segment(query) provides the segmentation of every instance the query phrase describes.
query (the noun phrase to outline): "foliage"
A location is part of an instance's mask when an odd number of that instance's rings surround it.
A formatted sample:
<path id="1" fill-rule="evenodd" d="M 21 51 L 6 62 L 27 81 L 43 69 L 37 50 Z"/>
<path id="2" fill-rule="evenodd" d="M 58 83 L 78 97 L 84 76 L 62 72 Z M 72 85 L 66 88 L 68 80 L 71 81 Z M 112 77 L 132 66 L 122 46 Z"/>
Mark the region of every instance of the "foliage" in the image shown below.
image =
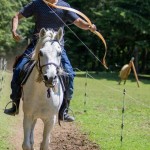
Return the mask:
<path id="1" fill-rule="evenodd" d="M 111 70 L 116 70 L 115 63 L 121 66 L 130 61 L 131 57 L 139 57 L 139 64 L 141 64 L 139 71 L 148 71 L 150 68 L 148 62 L 150 55 L 149 42 L 150 36 L 149 32 L 150 28 L 149 16 L 150 10 L 150 0 L 143 1 L 137 0 L 129 1 L 131 0 L 107 1 L 102 0 L 94 1 L 88 1 L 82 2 L 83 5 L 79 5 L 79 1 L 72 0 L 72 5 L 78 4 L 77 7 L 82 10 L 83 6 L 85 7 L 85 14 L 91 18 L 92 22 L 97 25 L 98 30 L 100 30 L 107 42 L 108 48 L 108 53 L 107 60 Z M 92 48 L 94 53 L 100 58 L 102 58 L 102 54 L 104 53 L 104 49 L 102 44 L 97 39 L 90 35 L 86 39 L 85 38 L 88 47 Z M 96 69 L 101 67 L 95 63 L 95 58 L 93 57 L 90 59 L 89 55 L 82 55 L 89 52 L 86 50 L 83 51 L 83 46 L 78 46 L 78 52 L 82 53 L 77 58 L 79 60 L 83 58 L 88 60 L 93 63 L 92 68 L 94 70 L 98 70 Z M 87 33 L 82 33 L 76 29 L 76 34 L 82 36 L 87 37 Z M 86 63 L 88 70 L 92 67 Z M 138 48 L 138 54 L 135 53 Z M 76 48 L 77 41 L 74 45 Z M 148 61 L 142 61 L 146 59 Z M 81 66 L 78 63 L 77 66 Z"/>
<path id="2" fill-rule="evenodd" d="M 147 14 L 150 14 L 150 1 L 148 0 L 143 1 L 139 0 L 108 0 L 110 1 L 102 0 L 91 1 L 87 0 L 73 0 L 67 1 L 74 8 L 79 10 L 85 14 L 91 19 L 92 23 L 96 24 L 98 31 L 100 31 L 106 40 L 108 48 L 107 61 L 110 71 L 118 70 L 122 66 L 130 61 L 131 57 L 135 57 L 135 64 L 136 68 L 139 73 L 150 73 L 150 46 L 149 42 L 150 36 L 150 21 L 149 23 L 150 16 Z M 1 20 L 0 27 L 0 55 L 13 54 L 17 53 L 26 45 L 26 38 L 28 37 L 33 26 L 32 18 L 23 21 L 22 20 L 18 30 L 25 39 L 21 43 L 17 43 L 13 41 L 11 34 L 11 19 L 15 14 L 15 13 L 21 9 L 21 7 L 28 3 L 31 0 L 24 0 L 8 1 L 2 0 L 0 7 L 1 10 L 0 15 Z M 68 54 L 73 66 L 81 69 L 82 70 L 95 70 L 99 71 L 104 69 L 100 62 L 96 60 L 96 59 L 78 39 L 73 34 L 66 26 L 66 34 L 65 38 L 66 42 L 66 47 Z M 93 34 L 89 31 L 83 31 L 72 25 L 68 26 L 73 30 L 76 35 L 87 45 L 98 58 L 102 59 L 104 52 L 104 47 L 102 42 Z"/>
<path id="3" fill-rule="evenodd" d="M 11 22 L 10 17 L 13 10 L 13 4 L 9 1 L 2 0 L 1 2 L 0 9 L 1 10 L 0 15 L 1 22 L 0 23 L 0 46 L 1 44 L 0 50 L 1 56 L 3 52 L 4 54 L 5 52 L 5 48 L 8 48 L 12 43 L 10 39 L 10 26 Z"/>
<path id="4" fill-rule="evenodd" d="M 0 56 L 5 56 L 7 54 L 15 54 L 17 53 L 16 50 L 20 50 L 26 43 L 26 41 L 21 41 L 21 43 L 17 43 L 12 39 L 11 30 L 11 21 L 13 17 L 23 6 L 29 2 L 29 0 L 20 0 L 12 1 L 14 0 L 8 1 L 3 0 L 1 1 L 0 10 L 1 8 L 0 17 L 1 20 L 0 25 L 0 46 L 1 44 L 0 51 Z M 20 34 L 21 32 L 23 37 L 26 37 L 28 33 L 30 28 L 32 27 L 32 23 L 30 21 L 24 20 L 26 21 L 22 21 L 19 27 L 18 31 Z M 15 48 L 15 52 L 14 50 Z"/>

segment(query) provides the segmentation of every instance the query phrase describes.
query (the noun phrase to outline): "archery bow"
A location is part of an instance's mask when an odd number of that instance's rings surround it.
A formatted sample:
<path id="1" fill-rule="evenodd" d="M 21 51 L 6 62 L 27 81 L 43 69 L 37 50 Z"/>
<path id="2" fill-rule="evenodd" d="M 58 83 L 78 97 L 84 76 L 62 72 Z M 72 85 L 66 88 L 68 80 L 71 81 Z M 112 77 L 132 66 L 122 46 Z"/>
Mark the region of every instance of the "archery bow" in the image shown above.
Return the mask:
<path id="1" fill-rule="evenodd" d="M 43 0 L 44 3 L 51 7 L 65 10 L 74 12 L 82 17 L 86 20 L 89 25 L 89 27 L 92 27 L 92 23 L 88 17 L 86 15 L 79 11 L 75 9 L 67 7 L 61 6 L 56 5 L 51 3 L 46 0 Z M 103 37 L 100 32 L 96 31 L 94 31 L 93 33 L 97 35 L 102 41 L 105 47 L 105 54 L 104 54 L 102 63 L 105 68 L 108 69 L 107 65 L 106 64 L 105 58 L 106 58 L 107 51 L 107 47 L 105 39 Z M 90 31 L 92 32 L 91 30 Z"/>

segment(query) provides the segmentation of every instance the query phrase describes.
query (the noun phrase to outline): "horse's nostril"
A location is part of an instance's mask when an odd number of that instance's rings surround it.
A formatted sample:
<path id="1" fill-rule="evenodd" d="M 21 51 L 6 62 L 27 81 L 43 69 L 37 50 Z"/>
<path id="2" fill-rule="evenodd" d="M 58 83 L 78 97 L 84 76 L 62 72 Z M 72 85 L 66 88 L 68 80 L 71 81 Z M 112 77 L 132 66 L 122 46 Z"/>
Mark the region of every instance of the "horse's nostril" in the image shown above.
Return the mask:
<path id="1" fill-rule="evenodd" d="M 48 81 L 48 79 L 47 75 L 44 75 L 44 80 L 47 81 Z"/>
<path id="2" fill-rule="evenodd" d="M 51 82 L 53 82 L 53 77 L 50 77 L 49 80 Z"/>

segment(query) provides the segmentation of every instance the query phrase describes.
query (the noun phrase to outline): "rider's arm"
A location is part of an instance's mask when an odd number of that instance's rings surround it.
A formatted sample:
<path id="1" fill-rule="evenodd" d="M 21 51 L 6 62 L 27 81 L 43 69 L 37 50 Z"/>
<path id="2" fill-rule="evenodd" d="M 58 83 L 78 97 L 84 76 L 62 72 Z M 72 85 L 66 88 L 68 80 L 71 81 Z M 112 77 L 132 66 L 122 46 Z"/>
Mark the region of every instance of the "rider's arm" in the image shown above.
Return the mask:
<path id="1" fill-rule="evenodd" d="M 19 20 L 24 17 L 21 13 L 18 12 L 12 19 L 12 34 L 13 38 L 17 41 L 18 41 L 22 38 L 17 34 L 16 30 L 17 31 Z"/>
<path id="2" fill-rule="evenodd" d="M 89 23 L 88 23 L 82 19 L 80 18 L 79 18 L 75 20 L 74 23 L 76 26 L 84 30 L 91 30 L 92 32 L 96 31 L 96 27 L 93 23 L 92 26 L 89 26 Z"/>

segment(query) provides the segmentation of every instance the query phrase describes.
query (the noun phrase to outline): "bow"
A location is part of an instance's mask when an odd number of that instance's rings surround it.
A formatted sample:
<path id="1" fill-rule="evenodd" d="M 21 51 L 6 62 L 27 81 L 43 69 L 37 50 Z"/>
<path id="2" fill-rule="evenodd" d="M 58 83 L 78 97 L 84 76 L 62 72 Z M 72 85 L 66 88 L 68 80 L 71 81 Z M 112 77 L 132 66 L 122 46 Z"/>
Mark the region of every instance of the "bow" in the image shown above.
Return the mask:
<path id="1" fill-rule="evenodd" d="M 47 4 L 47 5 L 51 7 L 65 10 L 74 12 L 82 17 L 86 20 L 89 25 L 89 27 L 92 27 L 92 23 L 88 17 L 86 15 L 79 11 L 75 9 L 67 7 L 62 6 L 58 6 L 49 2 L 48 2 L 45 0 L 42 1 Z M 102 41 L 105 47 L 105 53 L 104 54 L 102 63 L 105 68 L 108 69 L 107 65 L 106 64 L 105 58 L 106 58 L 107 51 L 107 47 L 105 39 L 103 37 L 100 32 L 96 31 L 94 31 L 93 33 L 97 35 Z M 90 31 L 92 32 L 91 30 Z"/>

